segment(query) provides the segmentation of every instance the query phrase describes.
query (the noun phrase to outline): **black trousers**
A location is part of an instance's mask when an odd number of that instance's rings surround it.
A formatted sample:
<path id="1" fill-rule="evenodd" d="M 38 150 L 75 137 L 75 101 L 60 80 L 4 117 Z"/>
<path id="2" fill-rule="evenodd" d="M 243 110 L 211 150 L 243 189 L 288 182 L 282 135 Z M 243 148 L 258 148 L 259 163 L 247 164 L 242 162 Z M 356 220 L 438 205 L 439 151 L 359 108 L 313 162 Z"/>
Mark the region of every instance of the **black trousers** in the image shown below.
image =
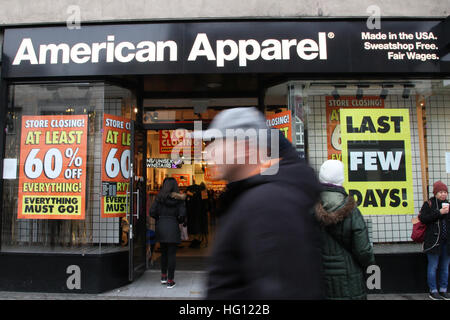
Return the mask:
<path id="1" fill-rule="evenodd" d="M 161 253 L 161 273 L 163 274 L 167 274 L 168 278 L 168 280 L 173 280 L 174 278 L 175 269 L 176 265 L 176 256 L 177 244 L 175 243 L 160 243 Z"/>

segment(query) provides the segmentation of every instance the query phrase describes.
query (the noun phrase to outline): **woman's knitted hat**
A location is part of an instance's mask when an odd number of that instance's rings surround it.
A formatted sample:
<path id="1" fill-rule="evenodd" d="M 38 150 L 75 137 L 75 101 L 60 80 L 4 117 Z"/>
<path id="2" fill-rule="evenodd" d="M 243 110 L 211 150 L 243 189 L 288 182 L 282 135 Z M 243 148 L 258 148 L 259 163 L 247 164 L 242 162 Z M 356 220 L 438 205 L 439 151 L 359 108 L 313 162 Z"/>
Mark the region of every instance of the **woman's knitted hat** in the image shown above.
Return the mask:
<path id="1" fill-rule="evenodd" d="M 344 179 L 344 167 L 342 162 L 338 160 L 326 160 L 322 165 L 319 172 L 319 181 L 324 184 L 330 184 L 340 186 L 342 186 Z"/>
<path id="2" fill-rule="evenodd" d="M 447 187 L 442 181 L 436 181 L 433 185 L 433 194 L 435 195 L 440 191 L 444 191 L 448 192 L 448 188 Z"/>

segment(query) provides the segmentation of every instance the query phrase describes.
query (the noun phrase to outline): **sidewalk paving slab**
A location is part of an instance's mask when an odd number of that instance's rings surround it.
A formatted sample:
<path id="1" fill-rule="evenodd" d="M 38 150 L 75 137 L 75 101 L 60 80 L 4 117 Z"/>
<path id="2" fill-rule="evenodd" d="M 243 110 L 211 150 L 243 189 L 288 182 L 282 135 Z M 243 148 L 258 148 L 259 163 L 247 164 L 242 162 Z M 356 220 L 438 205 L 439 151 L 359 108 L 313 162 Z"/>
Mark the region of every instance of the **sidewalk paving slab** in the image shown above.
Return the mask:
<path id="1" fill-rule="evenodd" d="M 160 283 L 160 272 L 157 270 L 147 270 L 144 274 L 133 282 L 122 287 L 102 293 L 96 294 L 58 293 L 28 292 L 16 292 L 0 291 L 0 300 L 201 300 L 205 298 L 206 271 L 187 271 L 181 270 L 176 272 L 175 276 L 176 286 L 170 289 Z M 430 300 L 427 293 L 414 294 L 368 294 L 368 300 Z"/>

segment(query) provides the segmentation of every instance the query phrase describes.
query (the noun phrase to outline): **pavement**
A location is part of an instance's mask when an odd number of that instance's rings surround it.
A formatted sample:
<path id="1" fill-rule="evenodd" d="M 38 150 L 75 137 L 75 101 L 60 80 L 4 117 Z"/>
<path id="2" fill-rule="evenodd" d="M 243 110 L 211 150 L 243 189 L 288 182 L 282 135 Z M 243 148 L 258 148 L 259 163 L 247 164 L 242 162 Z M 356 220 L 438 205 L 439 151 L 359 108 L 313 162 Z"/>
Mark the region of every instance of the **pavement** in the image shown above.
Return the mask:
<path id="1" fill-rule="evenodd" d="M 147 270 L 144 274 L 132 283 L 122 287 L 109 291 L 97 294 L 57 293 L 29 292 L 12 292 L 0 291 L 0 300 L 202 300 L 205 296 L 205 291 L 206 271 L 176 271 L 175 277 L 176 287 L 169 289 L 165 286 L 160 284 L 160 272 L 157 270 Z M 426 292 L 421 294 L 368 294 L 368 300 L 430 300 Z"/>
<path id="2" fill-rule="evenodd" d="M 29 292 L 12 292 L 0 291 L 0 300 L 200 300 L 204 298 L 205 294 L 205 288 L 206 272 L 202 271 L 176 271 L 175 278 L 176 286 L 170 289 L 160 283 L 160 271 L 156 270 L 146 270 L 143 275 L 133 282 L 125 286 L 109 291 L 97 294 L 57 293 Z"/>

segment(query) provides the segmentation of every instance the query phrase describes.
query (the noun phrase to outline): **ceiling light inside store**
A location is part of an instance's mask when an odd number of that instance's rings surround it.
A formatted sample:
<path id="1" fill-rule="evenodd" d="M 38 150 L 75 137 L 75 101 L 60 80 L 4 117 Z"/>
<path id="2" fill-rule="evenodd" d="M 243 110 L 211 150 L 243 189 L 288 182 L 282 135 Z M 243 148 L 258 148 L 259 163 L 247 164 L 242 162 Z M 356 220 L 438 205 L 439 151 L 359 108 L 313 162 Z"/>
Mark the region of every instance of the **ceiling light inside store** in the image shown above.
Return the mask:
<path id="1" fill-rule="evenodd" d="M 356 94 L 356 98 L 358 99 L 362 99 L 363 97 L 363 89 L 361 88 L 357 88 Z"/>
<path id="2" fill-rule="evenodd" d="M 340 98 L 340 96 L 336 88 L 331 92 L 331 93 L 334 99 L 336 99 L 336 100 Z"/>
<path id="3" fill-rule="evenodd" d="M 348 86 L 345 84 L 339 83 L 341 84 L 335 84 L 334 87 L 333 92 L 332 90 L 331 94 L 335 100 L 340 99 L 340 95 L 338 91 L 338 89 L 344 89 Z"/>
<path id="4" fill-rule="evenodd" d="M 404 99 L 408 99 L 411 93 L 411 89 L 409 89 L 414 87 L 414 85 L 412 84 L 406 84 L 405 83 L 404 88 L 402 95 L 403 100 Z"/>
<path id="5" fill-rule="evenodd" d="M 357 85 L 356 98 L 360 100 L 361 99 L 363 98 L 363 88 L 368 88 L 371 86 L 368 84 L 359 84 Z"/>
<path id="6" fill-rule="evenodd" d="M 402 98 L 404 99 L 408 99 L 410 94 L 410 89 L 406 88 L 405 87 L 402 94 Z"/>
<path id="7" fill-rule="evenodd" d="M 381 85 L 382 89 L 380 93 L 380 98 L 384 100 L 387 96 L 389 93 L 388 87 L 389 89 L 393 89 L 394 88 L 394 84 L 390 83 L 384 83 Z"/>
<path id="8" fill-rule="evenodd" d="M 192 100 L 194 111 L 195 114 L 201 114 L 206 112 L 209 105 L 209 100 L 207 99 L 199 99 L 197 100 Z"/>

